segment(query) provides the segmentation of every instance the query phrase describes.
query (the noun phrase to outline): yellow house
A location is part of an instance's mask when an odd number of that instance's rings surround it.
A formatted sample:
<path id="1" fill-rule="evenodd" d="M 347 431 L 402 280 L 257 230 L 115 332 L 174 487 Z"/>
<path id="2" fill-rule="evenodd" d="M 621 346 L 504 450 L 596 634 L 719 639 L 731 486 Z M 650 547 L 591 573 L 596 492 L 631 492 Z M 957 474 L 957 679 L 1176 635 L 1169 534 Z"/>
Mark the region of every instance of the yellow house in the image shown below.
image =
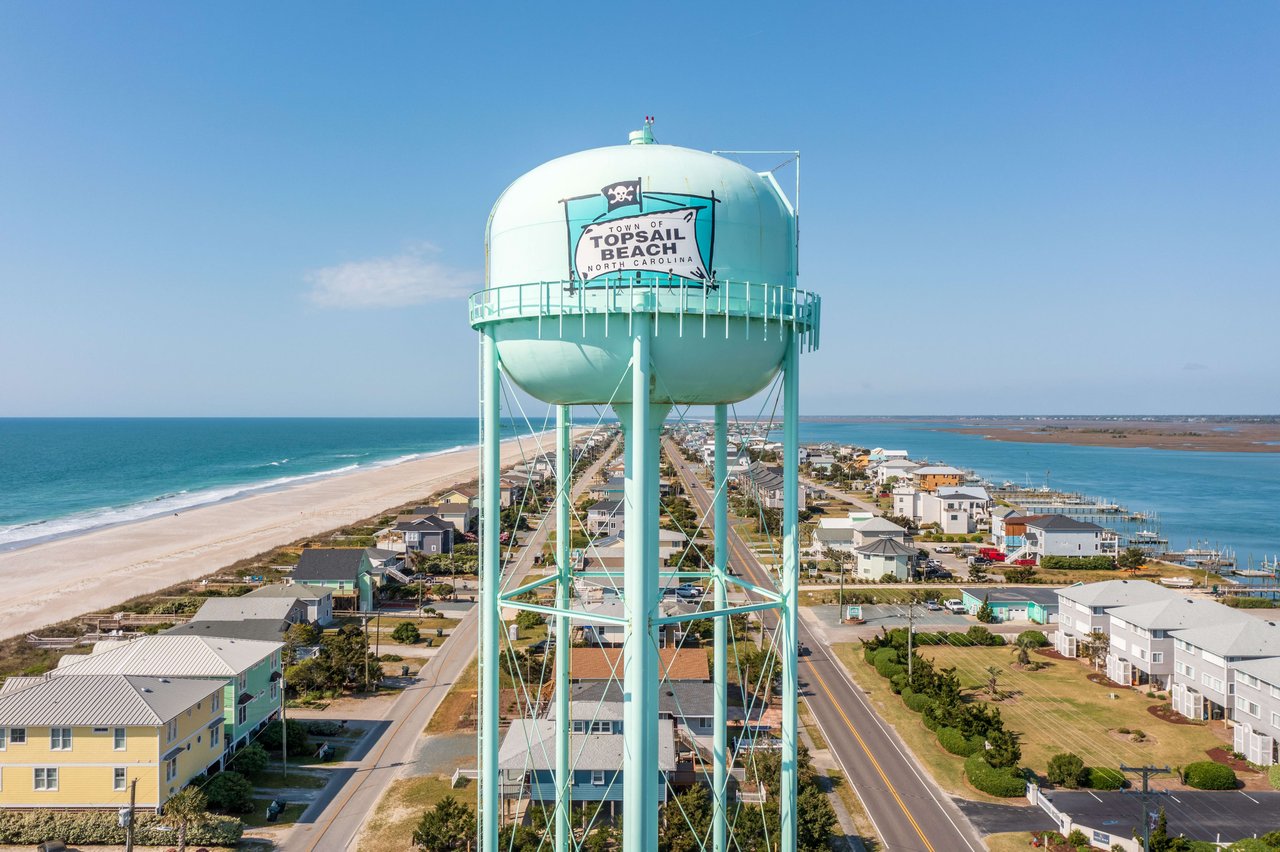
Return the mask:
<path id="1" fill-rule="evenodd" d="M 219 760 L 224 750 L 223 682 L 208 680 L 89 674 L 51 677 L 10 677 L 0 688 L 0 809 L 62 808 L 69 809 L 117 808 L 129 805 L 130 786 L 136 781 L 136 807 L 157 810 L 187 783 Z"/>

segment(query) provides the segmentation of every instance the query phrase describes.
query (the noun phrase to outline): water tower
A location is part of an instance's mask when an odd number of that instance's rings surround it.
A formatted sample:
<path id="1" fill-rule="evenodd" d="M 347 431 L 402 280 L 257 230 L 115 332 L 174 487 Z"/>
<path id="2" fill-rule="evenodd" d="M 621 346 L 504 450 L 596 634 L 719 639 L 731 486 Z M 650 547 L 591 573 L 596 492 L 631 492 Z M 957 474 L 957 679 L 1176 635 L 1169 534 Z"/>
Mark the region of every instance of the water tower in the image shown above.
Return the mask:
<path id="1" fill-rule="evenodd" d="M 711 153 L 656 143 L 649 122 L 627 144 L 584 151 L 544 163 L 507 187 L 493 208 L 487 228 L 487 287 L 470 298 L 470 323 L 481 335 L 481 464 L 480 833 L 482 852 L 497 852 L 502 790 L 499 768 L 499 663 L 502 608 L 529 609 L 552 617 L 558 642 L 554 671 L 554 851 L 574 849 L 570 811 L 574 758 L 570 746 L 568 639 L 574 624 L 605 620 L 584 611 L 572 594 L 576 571 L 570 561 L 571 406 L 611 406 L 621 423 L 625 441 L 624 557 L 620 573 L 622 650 L 623 847 L 626 852 L 650 852 L 658 847 L 659 769 L 659 628 L 691 619 L 661 614 L 662 583 L 689 580 L 708 581 L 715 603 L 696 617 L 714 619 L 712 794 L 714 814 L 711 848 L 729 849 L 727 708 L 728 620 L 734 614 L 774 609 L 780 620 L 782 739 L 781 851 L 794 851 L 796 834 L 798 354 L 817 345 L 819 299 L 797 288 L 797 226 L 794 208 L 773 177 Z M 499 539 L 501 374 L 529 395 L 557 407 L 556 574 L 514 589 L 503 589 Z M 727 406 L 759 393 L 781 372 L 784 422 L 782 568 L 774 589 L 759 588 L 729 572 L 727 532 Z M 664 571 L 659 560 L 659 441 L 664 419 L 674 405 L 714 406 L 714 567 Z M 529 602 L 526 591 L 555 584 L 555 604 Z"/>

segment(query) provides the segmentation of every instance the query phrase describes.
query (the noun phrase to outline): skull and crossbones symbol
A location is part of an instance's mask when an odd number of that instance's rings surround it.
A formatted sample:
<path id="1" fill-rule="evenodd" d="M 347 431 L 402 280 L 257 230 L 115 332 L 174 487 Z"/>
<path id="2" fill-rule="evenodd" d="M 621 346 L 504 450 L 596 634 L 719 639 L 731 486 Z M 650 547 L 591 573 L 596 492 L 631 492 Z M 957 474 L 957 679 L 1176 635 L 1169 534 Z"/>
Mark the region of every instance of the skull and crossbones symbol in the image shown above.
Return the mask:
<path id="1" fill-rule="evenodd" d="M 617 204 L 625 201 L 629 201 L 633 200 L 633 192 L 632 188 L 624 184 L 620 184 L 608 190 L 612 203 Z"/>

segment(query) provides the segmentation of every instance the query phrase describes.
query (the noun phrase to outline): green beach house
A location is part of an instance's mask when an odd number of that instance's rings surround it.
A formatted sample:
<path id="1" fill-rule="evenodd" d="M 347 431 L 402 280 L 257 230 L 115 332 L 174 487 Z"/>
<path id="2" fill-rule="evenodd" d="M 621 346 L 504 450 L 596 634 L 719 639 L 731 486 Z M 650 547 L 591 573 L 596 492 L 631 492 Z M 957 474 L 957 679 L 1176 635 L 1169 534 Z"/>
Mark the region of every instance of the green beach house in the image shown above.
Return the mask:
<path id="1" fill-rule="evenodd" d="M 387 557 L 395 557 L 399 554 L 368 548 L 307 548 L 302 551 L 300 558 L 291 575 L 291 583 L 330 590 L 332 594 L 334 611 L 372 611 L 375 593 L 385 575 L 385 562 Z"/>
<path id="2" fill-rule="evenodd" d="M 961 589 L 963 603 L 968 614 L 976 615 L 985 598 L 992 609 L 997 621 L 1030 621 L 1042 625 L 1056 622 L 1058 613 L 1057 590 L 1051 587 L 1037 588 L 1024 588 L 973 587 Z"/>
<path id="3" fill-rule="evenodd" d="M 151 677 L 219 680 L 225 684 L 222 697 L 226 751 L 231 752 L 248 742 L 250 736 L 279 715 L 281 706 L 281 642 L 274 642 L 189 635 L 155 635 L 119 642 L 99 642 L 90 655 L 64 655 L 51 675 L 133 675 Z"/>

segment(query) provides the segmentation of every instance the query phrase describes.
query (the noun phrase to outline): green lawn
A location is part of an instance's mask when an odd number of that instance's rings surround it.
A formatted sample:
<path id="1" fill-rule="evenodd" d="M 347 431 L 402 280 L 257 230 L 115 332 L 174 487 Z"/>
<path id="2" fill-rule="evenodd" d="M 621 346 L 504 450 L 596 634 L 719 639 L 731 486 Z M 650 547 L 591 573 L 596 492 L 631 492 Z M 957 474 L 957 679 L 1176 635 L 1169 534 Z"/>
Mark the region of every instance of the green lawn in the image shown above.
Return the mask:
<path id="1" fill-rule="evenodd" d="M 309 761 L 310 758 L 295 757 L 290 760 L 293 767 L 289 772 L 287 778 L 284 772 L 278 768 L 263 772 L 251 778 L 252 782 L 256 788 L 271 789 L 318 789 L 324 787 L 329 779 L 328 773 L 320 774 L 310 771 L 304 771 L 296 768 L 299 763 Z M 277 757 L 273 757 L 273 764 L 277 767 L 281 766 Z"/>
<path id="2" fill-rule="evenodd" d="M 1043 775 L 1052 754 L 1074 751 L 1090 766 L 1115 767 L 1122 763 L 1176 766 L 1205 758 L 1205 751 L 1224 742 L 1203 725 L 1172 725 L 1153 716 L 1145 708 L 1158 702 L 1135 690 L 1106 688 L 1086 680 L 1089 668 L 1081 663 L 1032 657 L 1049 664 L 1035 673 L 1012 669 L 1013 655 L 1009 648 L 963 648 L 929 646 L 920 649 L 922 654 L 941 666 L 954 666 L 962 684 L 976 700 L 983 700 L 987 666 L 999 667 L 998 689 L 1011 696 L 997 703 L 1008 727 L 1021 735 L 1022 764 Z M 970 799 L 988 800 L 963 780 L 962 760 L 944 751 L 916 713 L 907 710 L 886 681 L 862 660 L 861 645 L 839 644 L 833 647 L 853 678 L 869 692 L 874 703 L 945 788 Z M 1148 741 L 1139 744 L 1115 732 L 1122 727 L 1145 732 Z"/>

